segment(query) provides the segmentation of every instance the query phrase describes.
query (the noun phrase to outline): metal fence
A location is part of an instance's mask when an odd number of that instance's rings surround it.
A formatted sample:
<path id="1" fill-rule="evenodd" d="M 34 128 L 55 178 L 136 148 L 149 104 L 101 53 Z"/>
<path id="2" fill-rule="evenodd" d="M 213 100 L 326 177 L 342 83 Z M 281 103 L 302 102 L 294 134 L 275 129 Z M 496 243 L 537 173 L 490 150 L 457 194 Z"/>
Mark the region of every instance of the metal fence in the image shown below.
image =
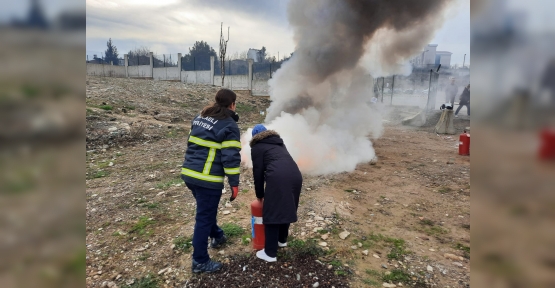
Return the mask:
<path id="1" fill-rule="evenodd" d="M 151 65 L 150 64 L 150 55 L 147 55 L 130 53 L 129 55 L 128 53 L 128 66 Z"/>
<path id="2" fill-rule="evenodd" d="M 433 110 L 436 105 L 437 99 L 437 93 L 442 90 L 442 83 L 439 77 L 449 77 L 440 73 L 437 70 L 429 69 L 427 70 L 415 70 L 409 76 L 395 75 L 387 77 L 382 77 L 373 79 L 374 83 L 374 95 L 380 102 L 392 105 L 404 105 L 425 107 L 426 109 Z"/>
<path id="3" fill-rule="evenodd" d="M 235 60 L 231 60 L 225 61 L 225 74 L 228 75 L 248 75 L 248 64 L 247 60 L 237 59 Z M 221 63 L 219 59 L 215 59 L 214 62 L 214 75 L 219 76 L 221 75 Z"/>
<path id="4" fill-rule="evenodd" d="M 261 80 L 266 79 L 270 79 L 275 72 L 280 68 L 283 62 L 284 61 L 279 61 L 281 62 L 267 62 L 263 63 L 257 62 L 258 63 L 253 63 L 253 76 L 252 74 L 253 79 Z"/>
<path id="5" fill-rule="evenodd" d="M 154 54 L 153 57 L 153 68 L 172 67 L 178 67 L 178 54 Z"/>
<path id="6" fill-rule="evenodd" d="M 188 54 L 181 58 L 181 70 L 184 71 L 204 71 L 211 70 L 210 61 L 210 56 L 199 57 L 195 57 Z"/>

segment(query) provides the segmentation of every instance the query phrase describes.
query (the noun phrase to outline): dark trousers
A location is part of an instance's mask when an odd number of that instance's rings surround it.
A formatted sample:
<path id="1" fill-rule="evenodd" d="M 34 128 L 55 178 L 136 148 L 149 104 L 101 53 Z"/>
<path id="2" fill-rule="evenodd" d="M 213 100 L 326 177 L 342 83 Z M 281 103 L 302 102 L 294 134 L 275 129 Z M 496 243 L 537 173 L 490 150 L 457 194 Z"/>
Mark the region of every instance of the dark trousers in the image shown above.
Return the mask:
<path id="1" fill-rule="evenodd" d="M 198 263 L 204 263 L 210 260 L 208 252 L 208 237 L 213 238 L 221 238 L 224 233 L 217 224 L 217 213 L 222 191 L 218 189 L 210 189 L 187 183 L 186 185 L 191 191 L 196 200 L 196 211 L 194 232 L 193 239 L 193 259 Z"/>
<path id="2" fill-rule="evenodd" d="M 460 103 L 459 101 L 459 106 L 456 111 L 455 114 L 456 115 L 458 115 L 459 112 L 462 107 L 465 106 L 467 107 L 467 114 L 470 115 L 470 104 L 469 102 L 465 102 L 461 101 Z"/>
<path id="3" fill-rule="evenodd" d="M 264 249 L 266 254 L 271 257 L 276 257 L 277 253 L 278 245 L 278 241 L 282 243 L 287 243 L 288 232 L 290 224 L 288 223 L 286 224 L 264 224 L 265 232 L 265 247 Z"/>

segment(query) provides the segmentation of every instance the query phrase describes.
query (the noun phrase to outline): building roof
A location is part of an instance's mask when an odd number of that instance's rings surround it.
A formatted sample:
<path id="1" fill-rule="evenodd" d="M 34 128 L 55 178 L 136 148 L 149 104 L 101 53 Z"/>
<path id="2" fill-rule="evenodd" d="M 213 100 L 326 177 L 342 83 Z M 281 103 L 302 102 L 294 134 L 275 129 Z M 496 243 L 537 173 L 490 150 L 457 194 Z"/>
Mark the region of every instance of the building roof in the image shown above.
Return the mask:
<path id="1" fill-rule="evenodd" d="M 436 54 L 447 54 L 452 55 L 453 53 L 452 52 L 444 51 L 436 51 Z"/>

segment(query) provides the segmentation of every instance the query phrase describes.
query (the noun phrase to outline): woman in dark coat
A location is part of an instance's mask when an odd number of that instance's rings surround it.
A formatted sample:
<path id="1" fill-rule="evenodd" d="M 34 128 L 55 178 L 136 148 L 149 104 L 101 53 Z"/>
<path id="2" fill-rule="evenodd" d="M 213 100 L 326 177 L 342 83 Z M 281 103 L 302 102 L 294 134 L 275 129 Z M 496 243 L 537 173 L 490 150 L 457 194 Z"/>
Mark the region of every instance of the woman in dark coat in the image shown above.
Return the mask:
<path id="1" fill-rule="evenodd" d="M 272 130 L 267 130 L 263 125 L 259 124 L 252 129 L 253 138 L 250 143 L 251 149 L 251 157 L 253 164 L 253 173 L 256 195 L 259 201 L 264 201 L 263 210 L 263 223 L 265 227 L 265 249 L 256 252 L 257 257 L 269 262 L 276 262 L 277 248 L 287 246 L 289 224 L 297 221 L 297 211 L 302 183 L 302 175 L 297 165 L 287 150 L 280 135 Z"/>

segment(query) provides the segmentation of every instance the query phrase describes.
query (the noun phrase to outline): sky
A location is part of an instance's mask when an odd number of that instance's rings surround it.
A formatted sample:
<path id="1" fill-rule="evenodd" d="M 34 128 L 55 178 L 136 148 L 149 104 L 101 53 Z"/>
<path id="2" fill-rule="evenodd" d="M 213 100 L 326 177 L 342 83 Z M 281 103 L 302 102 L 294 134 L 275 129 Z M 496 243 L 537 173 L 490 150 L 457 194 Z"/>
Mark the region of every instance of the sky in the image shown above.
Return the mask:
<path id="1" fill-rule="evenodd" d="M 86 48 L 89 55 L 95 54 L 99 55 L 106 50 L 106 42 L 110 37 L 121 55 L 137 47 L 147 47 L 156 54 L 186 54 L 195 41 L 204 40 L 217 51 L 219 43 L 221 21 L 226 31 L 229 26 L 228 55 L 244 52 L 251 48 L 260 48 L 265 45 L 268 55 L 282 58 L 294 51 L 293 31 L 289 26 L 287 18 L 287 0 L 277 1 L 242 0 L 123 0 L 86 0 L 87 25 Z M 446 19 L 443 26 L 438 28 L 431 43 L 438 44 L 438 51 L 449 51 L 453 53 L 451 63 L 461 65 L 466 54 L 466 64 L 470 64 L 470 0 L 455 0 L 445 14 Z"/>

